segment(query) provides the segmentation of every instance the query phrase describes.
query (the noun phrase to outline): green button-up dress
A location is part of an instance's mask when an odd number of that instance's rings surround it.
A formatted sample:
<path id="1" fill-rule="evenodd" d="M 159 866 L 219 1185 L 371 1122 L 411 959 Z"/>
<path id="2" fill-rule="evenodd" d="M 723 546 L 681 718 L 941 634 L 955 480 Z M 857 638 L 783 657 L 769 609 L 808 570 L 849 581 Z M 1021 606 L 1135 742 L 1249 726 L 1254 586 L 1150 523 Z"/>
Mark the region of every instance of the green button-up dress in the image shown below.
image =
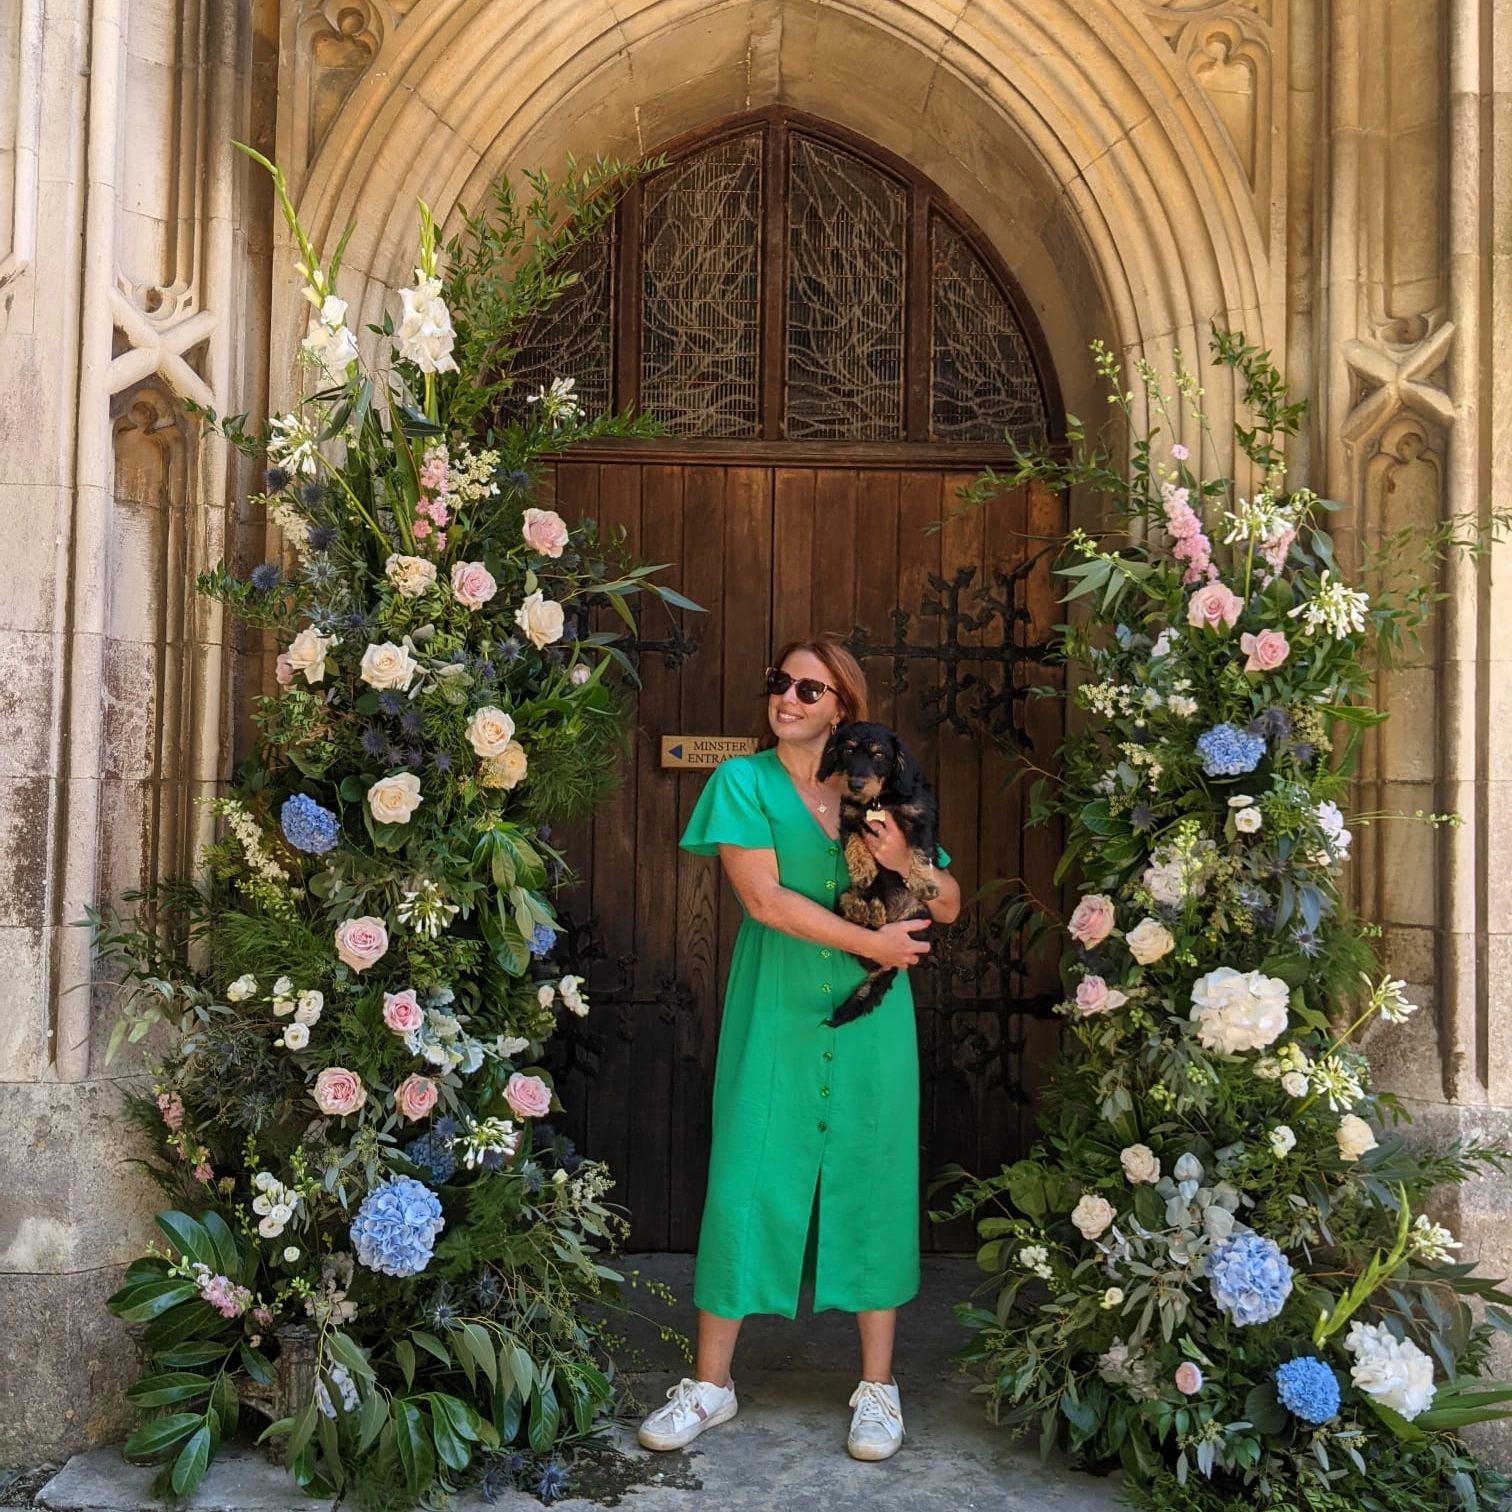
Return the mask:
<path id="1" fill-rule="evenodd" d="M 914 1296 L 919 1285 L 919 1069 L 913 999 L 905 972 L 871 1014 L 833 1030 L 823 1022 L 865 974 L 857 957 L 764 927 L 748 916 L 741 923 L 731 962 L 717 1053 L 710 1169 L 695 1272 L 694 1302 L 700 1309 L 731 1319 L 759 1313 L 796 1317 L 800 1283 L 813 1280 L 815 1311 L 886 1309 Z M 773 748 L 718 765 L 700 796 L 680 844 L 697 855 L 715 855 L 720 844 L 776 851 L 780 884 L 832 909 L 849 883 L 843 853 L 803 802 Z"/>

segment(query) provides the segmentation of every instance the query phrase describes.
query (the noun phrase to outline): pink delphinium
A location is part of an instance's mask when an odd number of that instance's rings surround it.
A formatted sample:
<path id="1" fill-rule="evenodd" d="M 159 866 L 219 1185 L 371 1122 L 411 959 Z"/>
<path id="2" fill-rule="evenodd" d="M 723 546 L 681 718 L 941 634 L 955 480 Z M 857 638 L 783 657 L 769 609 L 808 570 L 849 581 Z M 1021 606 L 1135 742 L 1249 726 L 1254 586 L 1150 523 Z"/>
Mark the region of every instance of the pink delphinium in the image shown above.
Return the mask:
<path id="1" fill-rule="evenodd" d="M 1217 577 L 1217 570 L 1211 562 L 1212 543 L 1203 531 L 1200 518 L 1191 506 L 1189 488 L 1167 482 L 1162 485 L 1162 506 L 1167 529 L 1175 541 L 1173 557 L 1186 564 L 1182 582 L 1188 585 Z"/>
<path id="2" fill-rule="evenodd" d="M 193 1175 L 196 1180 L 208 1184 L 214 1177 L 213 1167 L 208 1162 L 200 1162 L 193 1168 Z"/>
<path id="3" fill-rule="evenodd" d="M 164 1123 L 170 1131 L 176 1132 L 181 1128 L 185 1114 L 184 1106 L 177 1094 L 159 1092 L 156 1100 Z"/>
<path id="4" fill-rule="evenodd" d="M 421 488 L 432 495 L 440 495 L 445 493 L 449 472 L 449 460 L 446 448 L 435 447 L 426 451 L 418 476 Z"/>
<path id="5" fill-rule="evenodd" d="M 203 1299 L 228 1319 L 239 1317 L 246 1311 L 252 1301 L 252 1293 L 248 1288 L 231 1282 L 227 1276 L 212 1273 L 202 1261 L 194 1266 L 196 1273 L 196 1284 Z"/>

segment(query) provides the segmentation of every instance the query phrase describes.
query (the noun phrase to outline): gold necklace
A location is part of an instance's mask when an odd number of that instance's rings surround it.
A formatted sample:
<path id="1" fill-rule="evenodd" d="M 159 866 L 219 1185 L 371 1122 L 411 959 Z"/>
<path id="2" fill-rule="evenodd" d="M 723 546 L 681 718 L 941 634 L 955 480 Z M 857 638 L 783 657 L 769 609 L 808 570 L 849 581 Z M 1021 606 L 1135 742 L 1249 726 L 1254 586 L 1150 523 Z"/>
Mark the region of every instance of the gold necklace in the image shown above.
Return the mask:
<path id="1" fill-rule="evenodd" d="M 821 798 L 816 798 L 810 793 L 803 791 L 799 784 L 800 780 L 786 767 L 786 763 L 782 763 L 790 778 L 795 788 L 806 801 L 813 805 L 819 814 L 827 814 L 829 810 L 827 803 Z M 812 787 L 818 787 L 823 792 L 823 785 L 818 783 L 807 784 Z"/>

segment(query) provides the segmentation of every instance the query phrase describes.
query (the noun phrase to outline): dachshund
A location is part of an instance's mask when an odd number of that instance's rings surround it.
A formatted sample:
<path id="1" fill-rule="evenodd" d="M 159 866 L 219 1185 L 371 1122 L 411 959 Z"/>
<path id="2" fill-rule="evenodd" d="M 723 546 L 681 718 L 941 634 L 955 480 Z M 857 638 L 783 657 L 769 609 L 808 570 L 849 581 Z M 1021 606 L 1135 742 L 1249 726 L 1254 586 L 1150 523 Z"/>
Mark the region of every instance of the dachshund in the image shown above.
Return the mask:
<path id="1" fill-rule="evenodd" d="M 930 917 L 925 905 L 939 894 L 931 869 L 936 858 L 937 804 L 920 768 L 896 732 L 881 724 L 856 722 L 838 727 L 827 744 L 816 775 L 821 782 L 838 771 L 846 778 L 840 809 L 840 829 L 852 886 L 839 899 L 840 912 L 850 921 L 872 929 L 903 920 Z M 884 812 L 891 814 L 908 843 L 912 857 L 905 877 L 878 865 L 862 838 L 871 824 L 880 821 Z M 826 1023 L 836 1027 L 871 1012 L 889 989 L 899 968 L 883 968 L 863 958 L 869 974 Z"/>

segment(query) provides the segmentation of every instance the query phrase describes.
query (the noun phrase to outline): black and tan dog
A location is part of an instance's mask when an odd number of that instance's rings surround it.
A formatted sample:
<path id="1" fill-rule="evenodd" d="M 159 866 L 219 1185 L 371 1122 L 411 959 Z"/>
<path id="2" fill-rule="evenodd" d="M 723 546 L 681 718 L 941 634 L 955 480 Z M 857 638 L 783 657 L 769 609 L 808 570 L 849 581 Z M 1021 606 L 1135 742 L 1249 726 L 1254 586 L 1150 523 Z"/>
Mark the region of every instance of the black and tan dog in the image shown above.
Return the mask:
<path id="1" fill-rule="evenodd" d="M 939 894 L 931 869 L 936 857 L 937 804 L 921 770 L 895 731 L 877 723 L 852 723 L 838 727 L 825 748 L 817 774 L 821 782 L 837 772 L 844 776 L 839 825 L 852 886 L 840 897 L 840 910 L 849 921 L 874 929 L 902 920 L 929 917 L 926 903 Z M 878 865 L 861 837 L 885 812 L 891 815 L 910 846 L 910 864 L 906 877 Z M 893 983 L 898 968 L 884 968 L 863 959 L 869 969 L 866 978 L 827 1021 L 836 1027 L 871 1012 Z"/>

